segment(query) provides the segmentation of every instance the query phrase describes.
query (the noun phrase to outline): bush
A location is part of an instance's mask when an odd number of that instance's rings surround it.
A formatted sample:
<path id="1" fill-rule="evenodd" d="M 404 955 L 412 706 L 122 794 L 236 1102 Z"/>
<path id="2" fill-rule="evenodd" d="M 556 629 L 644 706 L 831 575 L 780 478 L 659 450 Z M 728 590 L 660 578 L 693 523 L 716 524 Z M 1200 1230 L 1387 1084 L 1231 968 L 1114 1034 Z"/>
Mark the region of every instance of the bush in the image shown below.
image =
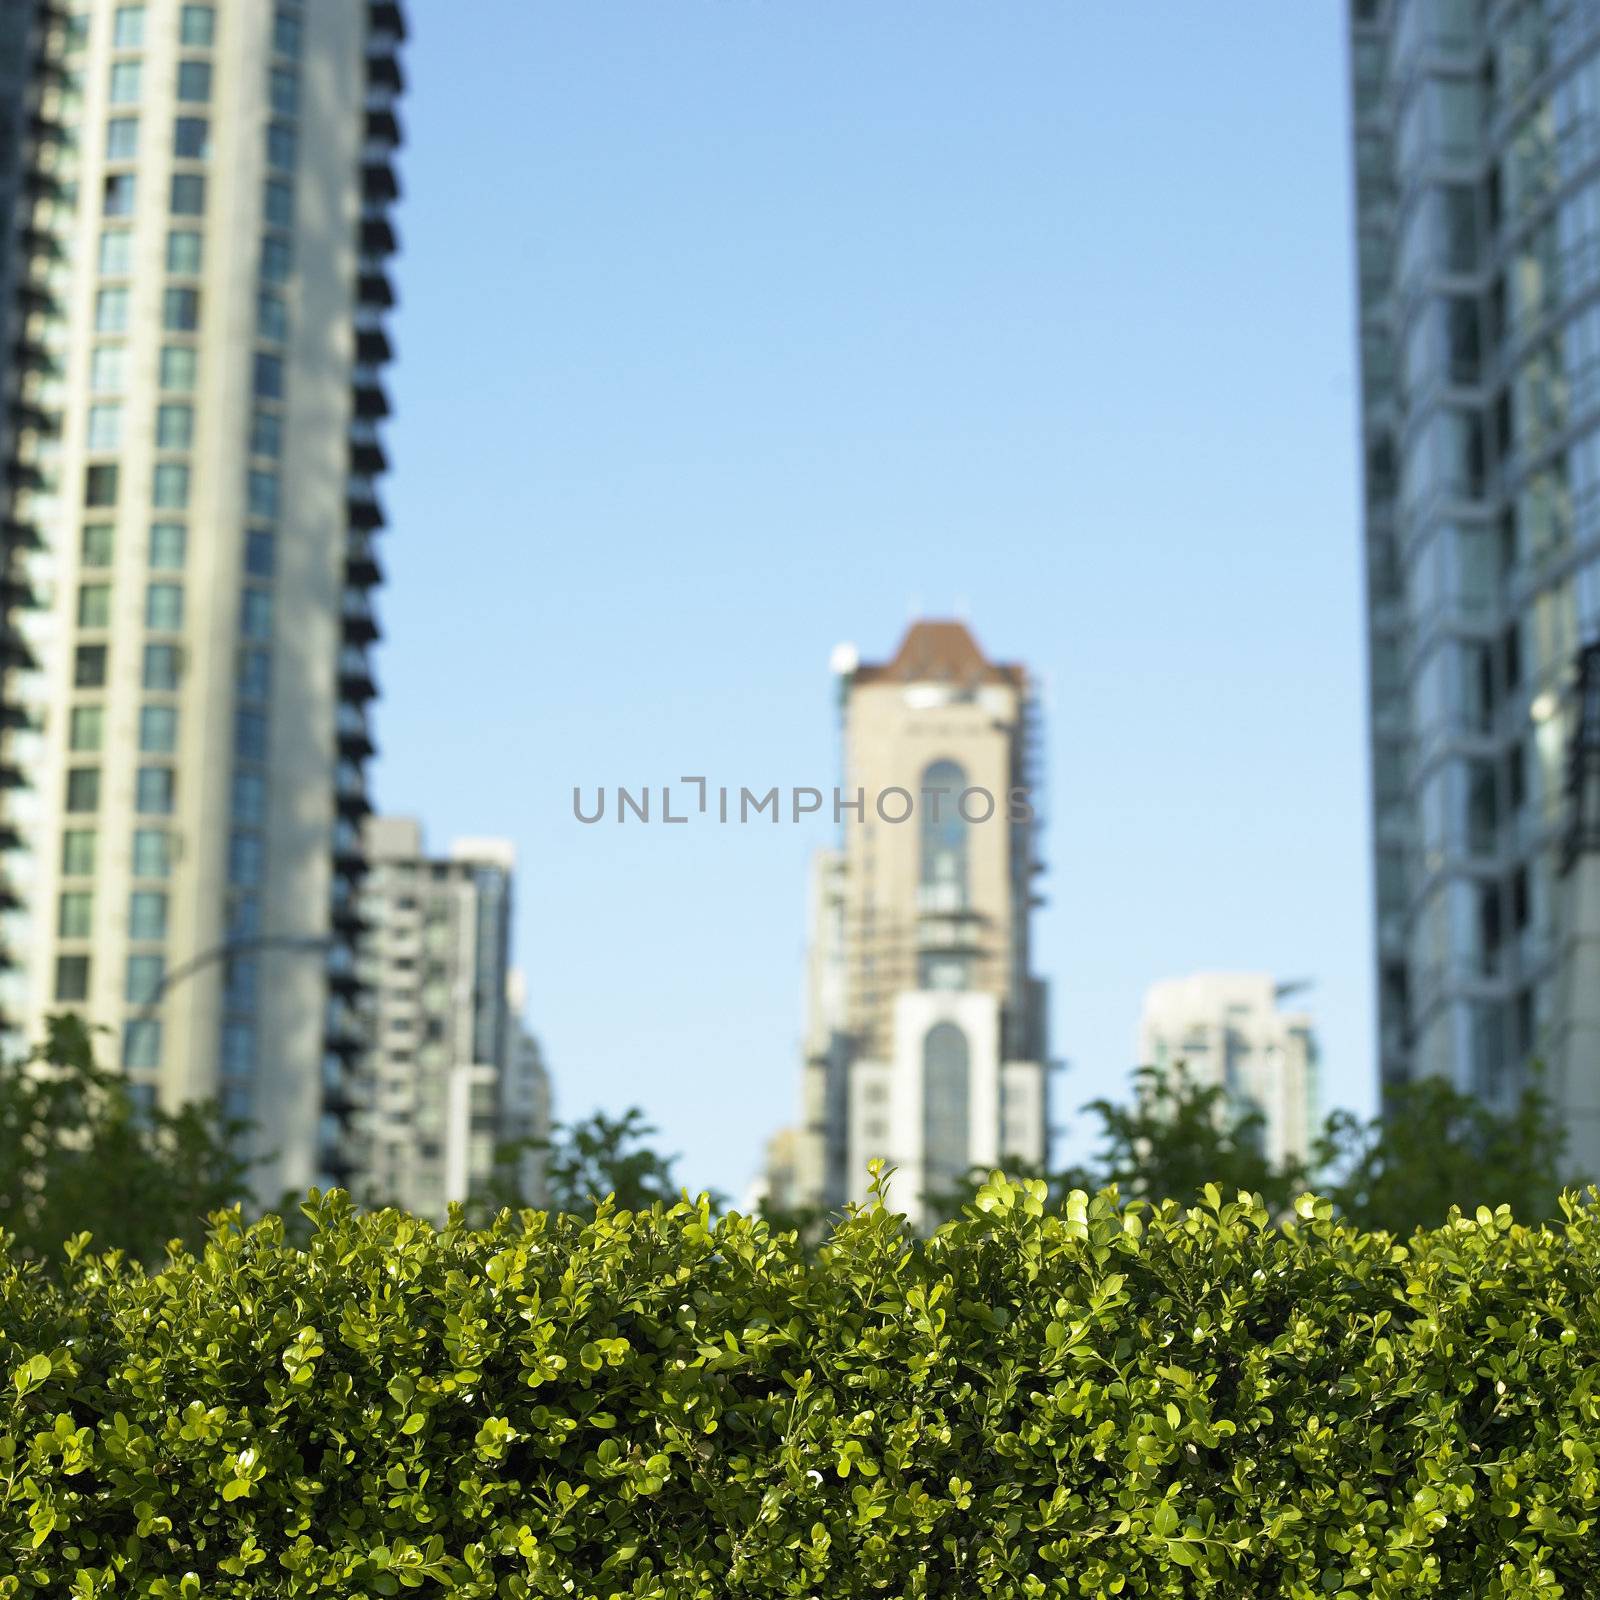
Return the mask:
<path id="1" fill-rule="evenodd" d="M 1406 1241 L 1349 1230 L 1308 1196 L 1279 1230 L 1253 1196 L 1155 1209 L 1077 1193 L 1047 1212 L 1041 1186 L 995 1178 L 963 1219 L 921 1243 L 881 1204 L 850 1214 L 813 1259 L 762 1223 L 687 1203 L 630 1214 L 605 1203 L 590 1218 L 507 1214 L 482 1231 L 354 1211 L 343 1196 L 312 1197 L 309 1242 L 290 1248 L 277 1221 L 221 1224 L 199 1257 L 178 1253 L 154 1275 L 75 1242 L 59 1282 L 0 1256 L 0 1596 L 329 1596 L 908 1596 L 1534 1597 L 1599 1593 L 1600 1192 L 1564 1202 L 1564 1223 L 1531 1230 L 1486 1210 Z"/>

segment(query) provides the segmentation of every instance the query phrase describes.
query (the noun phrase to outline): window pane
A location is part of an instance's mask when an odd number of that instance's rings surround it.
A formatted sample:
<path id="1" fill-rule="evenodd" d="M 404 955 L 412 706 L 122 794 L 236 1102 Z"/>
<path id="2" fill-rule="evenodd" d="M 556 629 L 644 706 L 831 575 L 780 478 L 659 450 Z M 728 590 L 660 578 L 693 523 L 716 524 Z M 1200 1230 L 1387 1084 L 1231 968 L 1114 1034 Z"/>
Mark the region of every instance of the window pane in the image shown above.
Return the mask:
<path id="1" fill-rule="evenodd" d="M 234 821 L 239 824 L 260 826 L 265 820 L 265 779 L 261 774 L 241 772 L 234 777 L 232 813 Z"/>
<path id="2" fill-rule="evenodd" d="M 174 158 L 188 160 L 205 160 L 210 155 L 209 120 L 201 117 L 178 117 L 174 126 Z"/>
<path id="3" fill-rule="evenodd" d="M 145 706 L 140 711 L 140 751 L 153 754 L 170 754 L 175 752 L 177 739 L 177 709 L 170 706 Z"/>
<path id="4" fill-rule="evenodd" d="M 265 186 L 265 218 L 269 226 L 287 229 L 293 226 L 293 191 L 290 183 L 282 179 L 270 179 Z"/>
<path id="5" fill-rule="evenodd" d="M 286 283 L 292 271 L 292 260 L 289 242 L 285 237 L 270 236 L 263 240 L 262 261 L 262 275 L 265 282 L 276 284 Z"/>
<path id="6" fill-rule="evenodd" d="M 74 685 L 81 688 L 103 687 L 106 677 L 107 650 L 105 645 L 81 645 L 76 649 Z"/>
<path id="7" fill-rule="evenodd" d="M 151 583 L 147 588 L 146 626 L 155 631 L 180 631 L 183 624 L 183 590 L 181 585 L 172 583 Z"/>
<path id="8" fill-rule="evenodd" d="M 161 1024 L 157 1019 L 137 1018 L 126 1022 L 123 1044 L 123 1070 L 151 1071 L 159 1068 L 161 1055 Z"/>
<path id="9" fill-rule="evenodd" d="M 201 271 L 202 261 L 202 234 L 192 230 L 174 230 L 168 235 L 167 266 L 169 271 L 177 274 L 194 275 Z"/>
<path id="10" fill-rule="evenodd" d="M 247 533 L 245 566 L 248 574 L 268 580 L 273 576 L 275 563 L 274 535 L 261 530 L 252 530 Z"/>
<path id="11" fill-rule="evenodd" d="M 243 699 L 266 700 L 270 696 L 271 653 L 261 649 L 244 649 L 239 654 L 238 690 Z"/>
<path id="12" fill-rule="evenodd" d="M 88 415 L 87 441 L 89 450 L 110 452 L 120 448 L 122 409 L 120 403 L 103 403 L 91 406 Z"/>
<path id="13" fill-rule="evenodd" d="M 180 391 L 192 391 L 196 386 L 197 354 L 194 348 L 169 346 L 161 351 L 160 371 L 161 385 L 164 389 Z"/>
<path id="14" fill-rule="evenodd" d="M 112 117 L 107 124 L 107 160 L 111 162 L 135 159 L 137 155 L 139 120 L 136 116 Z"/>
<path id="15" fill-rule="evenodd" d="M 64 938 L 85 938 L 89 937 L 92 920 L 92 895 L 85 891 L 70 891 L 60 896 L 58 916 L 58 935 Z"/>
<path id="16" fill-rule="evenodd" d="M 203 174 L 179 173 L 173 175 L 171 182 L 170 209 L 173 215 L 199 216 L 205 213 L 205 178 Z"/>
<path id="17" fill-rule="evenodd" d="M 99 270 L 102 275 L 112 277 L 126 275 L 131 269 L 131 232 L 126 229 L 106 230 L 101 236 L 99 260 Z"/>
<path id="18" fill-rule="evenodd" d="M 92 507 L 102 507 L 115 505 L 118 494 L 118 467 L 114 464 L 98 464 L 89 467 L 86 472 L 85 505 Z"/>
<path id="19" fill-rule="evenodd" d="M 102 748 L 103 736 L 104 710 L 99 706 L 82 706 L 72 709 L 69 725 L 69 746 L 75 752 L 97 752 Z"/>
<path id="20" fill-rule="evenodd" d="M 186 46 L 207 47 L 213 44 L 215 31 L 215 11 L 211 5 L 187 4 L 182 6 L 180 16 L 180 42 Z"/>
<path id="21" fill-rule="evenodd" d="M 184 565 L 186 553 L 186 529 L 182 524 L 162 522 L 153 524 L 150 531 L 149 565 L 155 569 L 180 570 Z"/>
<path id="22" fill-rule="evenodd" d="M 78 600 L 78 623 L 80 627 L 100 629 L 109 625 L 110 585 L 103 583 L 81 585 Z"/>
<path id="23" fill-rule="evenodd" d="M 172 813 L 175 797 L 175 774 L 170 767 L 140 767 L 136 779 L 136 808 L 142 814 L 164 815 Z"/>
<path id="24" fill-rule="evenodd" d="M 270 641 L 272 630 L 272 613 L 271 596 L 265 591 L 250 589 L 243 592 L 241 630 L 244 638 L 266 642 Z"/>
<path id="25" fill-rule="evenodd" d="M 198 290 L 186 287 L 169 287 L 163 293 L 163 318 L 166 331 L 193 332 L 198 329 L 200 321 L 200 296 Z"/>
<path id="26" fill-rule="evenodd" d="M 104 333 L 118 333 L 126 331 L 128 323 L 129 288 L 118 286 L 99 290 L 96 298 L 95 325 L 97 331 Z"/>
<path id="27" fill-rule="evenodd" d="M 258 352 L 255 357 L 254 372 L 254 392 L 260 398 L 281 399 L 283 395 L 283 382 L 284 364 L 281 358 L 264 352 Z"/>
<path id="28" fill-rule="evenodd" d="M 179 652 L 177 646 L 165 644 L 152 644 L 145 647 L 143 663 L 142 684 L 146 690 L 174 692 L 179 685 Z"/>
<path id="29" fill-rule="evenodd" d="M 293 128 L 283 123 L 272 123 L 268 129 L 268 166 L 282 172 L 292 172 L 295 164 L 296 139 Z"/>
<path id="30" fill-rule="evenodd" d="M 64 876 L 79 877 L 94 877 L 97 834 L 92 830 L 70 830 L 63 835 L 62 868 Z"/>
<path id="31" fill-rule="evenodd" d="M 298 81 L 295 71 L 287 68 L 273 68 L 271 75 L 271 99 L 273 114 L 290 119 L 298 113 Z"/>
<path id="32" fill-rule="evenodd" d="M 156 466 L 154 475 L 153 502 L 156 507 L 170 509 L 183 509 L 189 504 L 190 474 L 188 466 L 182 463 L 161 463 Z"/>
<path id="33" fill-rule="evenodd" d="M 103 196 L 103 214 L 108 217 L 128 217 L 133 214 L 136 194 L 135 176 L 131 173 L 109 175 L 104 181 Z"/>
<path id="34" fill-rule="evenodd" d="M 65 956 L 58 958 L 56 970 L 56 987 L 55 996 L 58 1001 L 82 1001 L 88 998 L 90 974 L 90 959 L 86 956 Z"/>
<path id="35" fill-rule="evenodd" d="M 256 762 L 264 762 L 267 757 L 267 717 L 261 712 L 241 709 L 236 715 L 235 752 L 240 759 Z"/>
<path id="36" fill-rule="evenodd" d="M 91 362 L 91 386 L 95 393 L 121 393 L 124 387 L 125 352 L 123 346 L 101 346 L 94 350 Z"/>
<path id="37" fill-rule="evenodd" d="M 298 15 L 284 11 L 279 11 L 274 18 L 273 44 L 274 50 L 281 55 L 294 56 L 299 53 L 301 41 L 301 24 Z"/>
<path id="38" fill-rule="evenodd" d="M 287 317 L 285 301 L 279 296 L 264 292 L 258 298 L 258 329 L 261 337 L 271 342 L 282 343 L 287 340 Z"/>
<path id="39" fill-rule="evenodd" d="M 157 410 L 157 439 L 158 447 L 165 450 L 187 450 L 192 443 L 194 411 L 190 405 L 183 403 L 164 403 Z"/>
<path id="40" fill-rule="evenodd" d="M 205 61 L 185 60 L 179 64 L 177 99 L 186 102 L 207 102 L 211 96 L 211 65 Z"/>
<path id="41" fill-rule="evenodd" d="M 114 19 L 114 46 L 118 49 L 137 49 L 143 46 L 145 9 L 142 5 L 117 7 Z"/>
<path id="42" fill-rule="evenodd" d="M 281 418 L 276 414 L 257 411 L 252 419 L 251 452 L 256 455 L 277 459 L 281 453 Z"/>
<path id="43" fill-rule="evenodd" d="M 248 508 L 250 516 L 268 521 L 276 519 L 279 509 L 279 479 L 275 473 L 252 470 L 248 475 Z"/>
<path id="44" fill-rule="evenodd" d="M 263 867 L 263 847 L 261 838 L 258 834 L 236 833 L 230 838 L 229 861 L 229 882 L 231 886 L 241 888 L 253 888 L 260 885 Z"/>
<path id="45" fill-rule="evenodd" d="M 160 996 L 165 974 L 165 958 L 159 954 L 146 953 L 130 955 L 127 963 L 125 997 L 128 1004 L 145 1007 L 154 1005 Z"/>
<path id="46" fill-rule="evenodd" d="M 85 567 L 102 567 L 111 565 L 114 550 L 113 527 L 107 524 L 91 524 L 84 527 L 82 534 L 81 561 Z"/>
<path id="47" fill-rule="evenodd" d="M 93 812 L 98 809 L 100 789 L 100 771 L 96 768 L 77 768 L 69 771 L 67 777 L 66 809 L 70 812 L 80 813 Z"/>
<path id="48" fill-rule="evenodd" d="M 137 61 L 115 62 L 111 68 L 110 102 L 115 105 L 136 104 L 140 98 L 141 64 Z"/>
<path id="49" fill-rule="evenodd" d="M 163 829 L 139 829 L 134 832 L 132 869 L 135 877 L 165 879 L 170 873 L 169 836 Z"/>

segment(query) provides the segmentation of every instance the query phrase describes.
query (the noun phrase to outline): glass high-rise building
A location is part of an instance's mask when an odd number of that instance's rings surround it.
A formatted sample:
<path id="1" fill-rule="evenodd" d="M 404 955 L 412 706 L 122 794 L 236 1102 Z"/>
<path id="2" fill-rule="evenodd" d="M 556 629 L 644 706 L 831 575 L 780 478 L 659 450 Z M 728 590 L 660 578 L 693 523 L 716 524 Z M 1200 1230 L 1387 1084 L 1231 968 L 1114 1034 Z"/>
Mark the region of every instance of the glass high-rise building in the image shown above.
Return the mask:
<path id="1" fill-rule="evenodd" d="M 372 674 L 383 415 L 400 69 L 401 7 L 367 0 L 0 1 L 0 199 L 16 195 L 0 245 L 3 344 L 3 678 L 0 682 L 0 1011 L 11 1050 L 36 1039 L 49 1012 L 75 1009 L 108 1031 L 106 1046 L 139 1097 L 170 1103 L 210 1096 L 254 1124 L 262 1196 L 347 1175 L 351 1073 L 362 1045 L 353 1008 Z"/>
<path id="2" fill-rule="evenodd" d="M 1572 1034 L 1574 930 L 1587 923 L 1571 846 L 1569 783 L 1579 650 L 1600 635 L 1600 8 L 1591 0 L 1352 0 L 1351 25 L 1358 247 L 1381 1075 L 1386 1087 L 1428 1072 L 1505 1105 L 1535 1060 L 1548 1059 L 1577 1169 L 1600 1169 L 1600 1062 L 1560 1047 Z"/>

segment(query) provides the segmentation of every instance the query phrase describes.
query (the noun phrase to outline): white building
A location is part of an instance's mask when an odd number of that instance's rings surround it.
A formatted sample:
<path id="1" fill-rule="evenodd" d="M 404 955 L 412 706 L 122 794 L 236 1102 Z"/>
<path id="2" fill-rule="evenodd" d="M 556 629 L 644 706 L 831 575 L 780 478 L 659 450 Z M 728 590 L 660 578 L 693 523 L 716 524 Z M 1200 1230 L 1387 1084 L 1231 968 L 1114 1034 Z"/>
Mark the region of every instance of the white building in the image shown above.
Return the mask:
<path id="1" fill-rule="evenodd" d="M 72 1008 L 105 1030 L 137 1097 L 172 1104 L 211 1096 L 254 1125 L 261 1197 L 349 1177 L 357 920 L 374 643 L 381 419 L 398 128 L 400 5 L 359 0 L 227 0 L 226 4 L 76 0 L 70 8 L 6 4 L 0 22 L 8 69 L 26 51 L 26 106 L 1 112 L 0 160 L 24 195 L 16 234 L 0 246 L 0 285 L 10 283 L 4 369 L 0 695 L 0 1031 L 13 1052 L 39 1037 L 46 1014 Z"/>
<path id="2" fill-rule="evenodd" d="M 1147 991 L 1139 1034 L 1138 1057 L 1140 1064 L 1170 1070 L 1182 1062 L 1195 1082 L 1225 1087 L 1232 1107 L 1239 1112 L 1259 1111 L 1264 1119 L 1264 1152 L 1275 1165 L 1308 1158 L 1315 1133 L 1318 1056 L 1311 1020 L 1306 1013 L 1279 1009 L 1281 989 L 1268 975 L 1211 973 L 1157 983 Z"/>
<path id="3" fill-rule="evenodd" d="M 989 661 L 961 622 L 923 622 L 913 625 L 892 660 L 877 665 L 839 659 L 844 749 L 840 847 L 820 854 L 814 865 L 802 1099 L 804 1123 L 796 1143 L 780 1142 L 783 1169 L 771 1182 L 802 1205 L 832 1208 L 866 1195 L 868 1160 L 881 1156 L 898 1170 L 891 1199 L 917 1223 L 925 1220 L 924 1197 L 954 1191 L 974 1166 L 1045 1163 L 1048 1143 L 1044 985 L 1030 974 L 1031 921 L 1038 856 L 1036 717 L 1032 685 L 1023 667 Z"/>

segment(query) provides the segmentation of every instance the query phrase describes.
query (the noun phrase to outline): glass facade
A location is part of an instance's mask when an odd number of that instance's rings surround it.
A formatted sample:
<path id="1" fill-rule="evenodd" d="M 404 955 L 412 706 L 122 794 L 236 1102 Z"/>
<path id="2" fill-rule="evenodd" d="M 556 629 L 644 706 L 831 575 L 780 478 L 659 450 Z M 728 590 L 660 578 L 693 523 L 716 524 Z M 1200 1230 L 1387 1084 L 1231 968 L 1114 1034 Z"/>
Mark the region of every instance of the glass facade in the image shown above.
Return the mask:
<path id="1" fill-rule="evenodd" d="M 1385 1087 L 1428 1072 L 1503 1104 L 1547 1046 L 1555 1002 L 1570 688 L 1579 645 L 1600 635 L 1600 301 L 1600 6 L 1556 0 L 1355 0 L 1351 12 L 1379 1012 L 1379 1053 Z"/>

